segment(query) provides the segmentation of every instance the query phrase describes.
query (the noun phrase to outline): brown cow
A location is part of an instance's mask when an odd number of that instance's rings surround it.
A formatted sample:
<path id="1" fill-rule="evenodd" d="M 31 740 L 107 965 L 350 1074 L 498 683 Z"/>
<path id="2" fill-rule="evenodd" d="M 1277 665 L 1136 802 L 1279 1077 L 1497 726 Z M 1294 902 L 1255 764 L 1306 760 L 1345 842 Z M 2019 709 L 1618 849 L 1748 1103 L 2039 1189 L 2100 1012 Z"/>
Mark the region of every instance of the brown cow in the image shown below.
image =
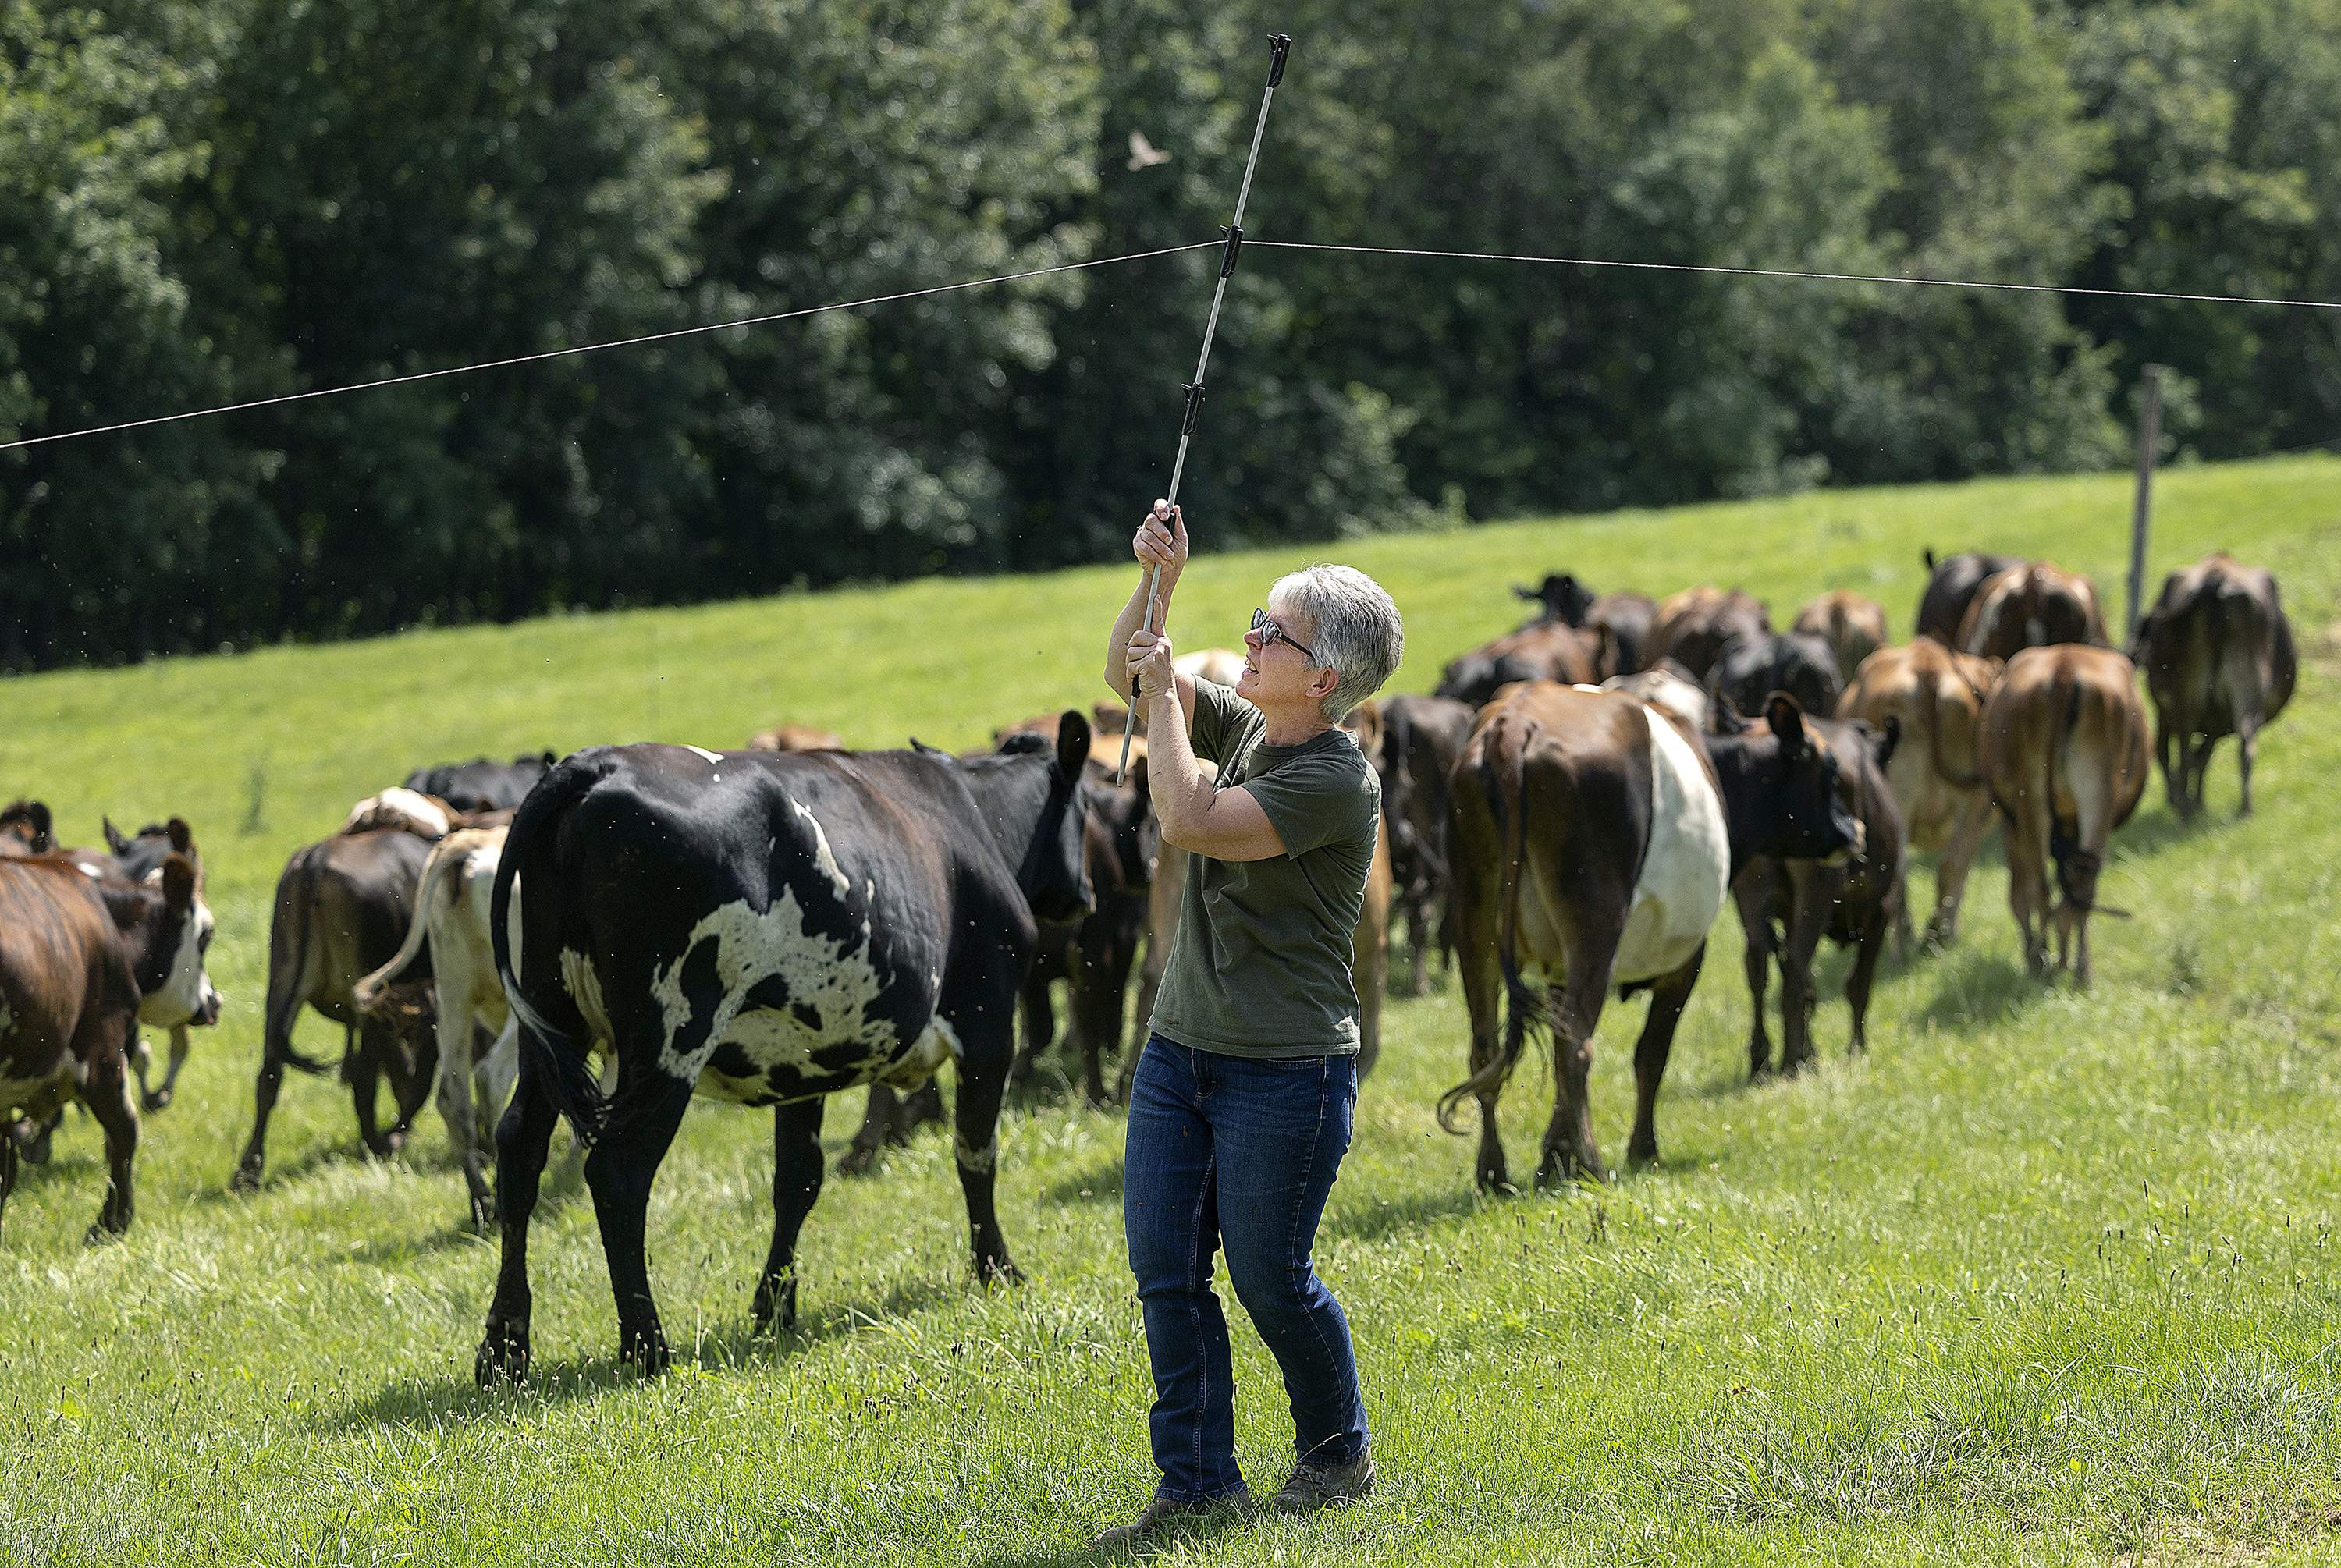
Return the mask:
<path id="1" fill-rule="evenodd" d="M 1406 994 L 1420 995 L 1426 988 L 1427 953 L 1436 948 L 1444 965 L 1451 963 L 1453 941 L 1445 842 L 1449 777 L 1470 733 L 1475 714 L 1469 704 L 1439 697 L 1400 696 L 1382 702 L 1382 740 L 1377 762 L 1382 783 L 1383 827 L 1393 878 L 1394 913 L 1405 916 L 1411 938 Z"/>
<path id="2" fill-rule="evenodd" d="M 2193 819 L 2203 808 L 2205 772 L 2216 740 L 2231 734 L 2238 738 L 2242 817 L 2252 812 L 2252 779 L 2259 731 L 2288 704 L 2296 679 L 2296 654 L 2275 579 L 2266 570 L 2242 567 L 2222 552 L 2167 578 L 2156 603 L 2140 623 L 2130 654 L 2144 671 L 2156 709 L 2156 745 L 2172 808 L 2181 819 Z"/>
<path id="3" fill-rule="evenodd" d="M 2087 986 L 2091 969 L 2087 930 L 2109 837 L 2135 811 L 2148 777 L 2147 723 L 2129 660 L 2112 650 L 2067 644 L 2021 650 L 2009 660 L 1984 705 L 1982 769 L 2006 825 L 2011 906 L 2024 942 L 2027 968 L 2035 977 L 2047 974 L 2048 927 L 2055 926 L 2058 965 L 2070 967 L 2078 983 Z M 2061 901 L 2048 903 L 2047 869 L 2053 862 Z"/>
<path id="4" fill-rule="evenodd" d="M 132 1166 L 140 1131 L 125 1054 L 140 1023 L 162 1027 L 215 1021 L 219 1003 L 204 965 L 214 922 L 200 894 L 194 863 L 176 851 L 164 861 L 154 884 L 91 877 L 64 855 L 14 857 L 0 861 L 0 1115 L 23 1110 L 36 1123 L 46 1123 L 68 1097 L 80 1098 L 104 1132 L 108 1172 L 107 1196 L 87 1235 L 92 1242 L 126 1230 L 133 1217 Z M 17 1176 L 18 1152 L 14 1138 L 0 1136 L 0 1206 L 4 1206 Z"/>
<path id="5" fill-rule="evenodd" d="M 262 1174 L 267 1128 L 287 1066 L 317 1076 L 332 1070 L 327 1063 L 301 1052 L 292 1040 L 294 1023 L 304 1004 L 344 1027 L 343 1079 L 350 1086 L 362 1141 L 370 1153 L 385 1156 L 403 1146 L 415 1114 L 432 1091 L 437 1059 L 435 1019 L 428 1016 L 395 1017 L 360 1009 L 353 993 L 359 978 L 385 966 L 398 952 L 415 916 L 418 887 L 433 840 L 410 831 L 386 828 L 330 837 L 294 852 L 279 879 L 274 906 L 262 1062 L 255 1082 L 255 1122 L 231 1183 L 241 1191 L 257 1187 Z M 387 1076 L 396 1105 L 395 1121 L 386 1134 L 376 1126 L 376 1091 Z M 432 978 L 427 951 L 407 967 L 410 982 Z"/>
<path id="6" fill-rule="evenodd" d="M 1840 760 L 1839 795 L 1863 828 L 1861 850 L 1838 863 L 1758 856 L 1735 878 L 1732 890 L 1746 937 L 1745 969 L 1751 993 L 1750 1077 L 1762 1077 L 1771 1069 L 1765 996 L 1770 963 L 1777 957 L 1781 972 L 1782 1047 L 1779 1071 L 1794 1075 L 1815 1059 L 1810 1027 L 1816 1000 L 1812 967 L 1822 937 L 1857 951 L 1844 990 L 1850 1012 L 1849 1053 L 1865 1049 L 1867 1012 L 1877 966 L 1902 899 L 1904 837 L 1901 817 L 1883 769 L 1898 747 L 1899 722 L 1889 716 L 1882 732 L 1863 721 L 1809 721 Z"/>
<path id="7" fill-rule="evenodd" d="M 2109 643 L 2094 587 L 2087 577 L 2067 572 L 2047 562 L 2037 561 L 2012 567 L 1985 581 L 1961 620 L 1957 644 L 1963 651 L 1988 658 L 2007 659 L 2023 648 L 2071 643 L 2104 647 Z"/>
<path id="8" fill-rule="evenodd" d="M 1947 945 L 1954 940 L 1966 878 L 1992 819 L 1991 801 L 1980 769 L 1979 736 L 1985 698 L 1997 676 L 1998 662 L 1957 653 L 1929 636 L 1903 646 L 1879 650 L 1864 661 L 1838 706 L 1838 718 L 1865 720 L 1880 730 L 1890 723 L 1898 726 L 1900 739 L 1885 768 L 1910 846 L 1938 855 L 1936 897 L 1924 938 L 1931 945 Z M 1907 899 L 1898 900 L 1898 925 L 1907 940 L 1910 918 Z"/>
<path id="9" fill-rule="evenodd" d="M 1604 640 L 1601 635 L 1555 620 L 1539 620 L 1460 655 L 1444 667 L 1437 695 L 1477 706 L 1490 702 L 1499 688 L 1519 681 L 1550 680 L 1567 684 L 1589 683 L 1597 679 Z"/>
<path id="10" fill-rule="evenodd" d="M 1921 552 L 1930 573 L 1916 615 L 1913 637 L 1930 637 L 1948 647 L 1957 647 L 1959 628 L 1967 610 L 1986 581 L 2004 571 L 2025 564 L 2021 557 L 1976 551 L 1961 552 L 1938 561 L 1930 549 Z"/>
<path id="11" fill-rule="evenodd" d="M 1660 601 L 1641 659 L 1645 669 L 1670 657 L 1682 666 L 1695 681 L 1703 682 L 1722 650 L 1738 636 L 1763 636 L 1771 630 L 1767 606 L 1739 590 L 1724 590 L 1709 586 L 1700 586 L 1680 591 Z"/>
<path id="12" fill-rule="evenodd" d="M 1849 682 L 1863 660 L 1888 641 L 1886 612 L 1878 602 L 1845 590 L 1827 591 L 1801 607 L 1792 625 L 1791 632 L 1817 636 L 1828 645 L 1835 655 L 1841 681 Z"/>
<path id="13" fill-rule="evenodd" d="M 1439 1119 L 1452 1132 L 1460 1102 L 1476 1097 L 1482 1115 L 1477 1180 L 1488 1189 L 1509 1186 L 1496 1116 L 1498 1100 L 1531 1031 L 1552 1039 L 1557 1102 L 1537 1174 L 1539 1184 L 1604 1173 L 1590 1126 L 1587 1084 L 1593 1032 L 1610 988 L 1651 989 L 1651 1008 L 1636 1052 L 1637 1114 L 1628 1157 L 1640 1163 L 1657 1157 L 1653 1108 L 1676 1027 L 1700 970 L 1708 933 L 1733 875 L 1754 855 L 1828 856 L 1858 849 L 1859 829 L 1838 798 L 1833 749 L 1785 696 L 1770 705 L 1765 729 L 1704 738 L 1630 695 L 1543 684 L 1526 687 L 1482 715 L 1454 776 L 1449 839 L 1455 867 L 1459 960 L 1471 1024 L 1471 1077 L 1440 1098 Z"/>
<path id="14" fill-rule="evenodd" d="M 834 732 L 798 724 L 782 724 L 756 732 L 747 743 L 745 749 L 775 752 L 795 752 L 844 749 L 842 738 Z"/>

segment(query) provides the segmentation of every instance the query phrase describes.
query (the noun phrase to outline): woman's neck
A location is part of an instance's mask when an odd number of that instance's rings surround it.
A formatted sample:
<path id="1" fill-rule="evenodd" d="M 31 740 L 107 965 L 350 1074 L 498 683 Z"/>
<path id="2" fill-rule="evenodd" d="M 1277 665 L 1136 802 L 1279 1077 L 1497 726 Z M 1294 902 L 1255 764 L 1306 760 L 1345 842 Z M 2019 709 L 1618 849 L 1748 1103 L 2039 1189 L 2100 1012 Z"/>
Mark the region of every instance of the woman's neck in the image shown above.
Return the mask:
<path id="1" fill-rule="evenodd" d="M 1321 710 L 1313 706 L 1300 710 L 1262 709 L 1264 722 L 1262 744 L 1278 746 L 1291 746 L 1302 744 L 1335 728 L 1334 724 L 1323 718 Z"/>

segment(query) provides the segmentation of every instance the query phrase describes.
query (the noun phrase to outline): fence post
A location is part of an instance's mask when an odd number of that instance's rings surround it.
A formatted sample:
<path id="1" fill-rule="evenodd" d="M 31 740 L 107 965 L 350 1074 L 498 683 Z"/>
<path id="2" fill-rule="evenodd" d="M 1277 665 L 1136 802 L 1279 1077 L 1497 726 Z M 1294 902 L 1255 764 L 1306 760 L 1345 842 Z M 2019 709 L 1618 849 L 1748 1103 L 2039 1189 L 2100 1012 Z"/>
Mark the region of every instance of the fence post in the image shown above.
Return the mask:
<path id="1" fill-rule="evenodd" d="M 2137 471 L 2128 581 L 2128 599 L 2125 647 L 2134 641 L 2141 617 L 2146 583 L 2147 544 L 2150 521 L 2152 479 L 2158 446 L 2162 366 L 2149 363 L 2142 366 L 2137 443 Z"/>

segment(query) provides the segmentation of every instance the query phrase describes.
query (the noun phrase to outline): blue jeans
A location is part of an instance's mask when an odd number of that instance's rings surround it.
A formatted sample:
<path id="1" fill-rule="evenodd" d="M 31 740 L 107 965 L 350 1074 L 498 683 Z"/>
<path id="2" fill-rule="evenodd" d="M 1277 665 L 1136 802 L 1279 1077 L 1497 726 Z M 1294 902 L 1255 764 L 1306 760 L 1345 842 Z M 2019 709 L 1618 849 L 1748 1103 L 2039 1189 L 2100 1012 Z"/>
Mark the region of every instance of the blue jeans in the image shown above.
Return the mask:
<path id="1" fill-rule="evenodd" d="M 1313 1271 L 1313 1238 L 1351 1133 L 1357 1077 L 1353 1055 L 1262 1062 L 1189 1048 L 1156 1034 L 1146 1042 L 1134 1080 L 1128 1124 L 1124 1178 L 1125 1226 L 1157 1393 L 1149 1420 L 1153 1457 L 1163 1476 L 1157 1495 L 1190 1503 L 1226 1496 L 1244 1485 L 1235 1457 L 1231 1362 L 1227 1324 L 1212 1285 L 1213 1255 L 1223 1245 L 1233 1288 L 1283 1373 L 1301 1462 L 1342 1464 L 1365 1453 L 1369 1440 L 1349 1326 L 1340 1307 Z"/>

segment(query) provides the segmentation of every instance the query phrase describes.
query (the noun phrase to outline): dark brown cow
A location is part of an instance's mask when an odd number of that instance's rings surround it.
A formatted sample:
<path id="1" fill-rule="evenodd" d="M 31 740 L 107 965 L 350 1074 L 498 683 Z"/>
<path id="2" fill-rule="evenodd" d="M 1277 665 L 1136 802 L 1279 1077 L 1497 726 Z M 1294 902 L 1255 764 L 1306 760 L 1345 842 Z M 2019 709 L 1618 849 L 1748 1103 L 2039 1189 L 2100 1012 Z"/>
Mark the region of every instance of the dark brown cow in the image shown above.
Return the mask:
<path id="1" fill-rule="evenodd" d="M 1840 681 L 1849 683 L 1863 660 L 1888 641 L 1885 610 L 1878 602 L 1846 590 L 1827 591 L 1801 607 L 1792 625 L 1791 631 L 1818 637 L 1828 645 L 1836 658 Z"/>
<path id="2" fill-rule="evenodd" d="M 2156 709 L 2156 744 L 2172 809 L 2183 819 L 2191 819 L 2203 809 L 2205 772 L 2216 740 L 2232 734 L 2238 739 L 2241 792 L 2239 816 L 2252 812 L 2252 779 L 2259 731 L 2283 710 L 2293 693 L 2297 669 L 2293 636 L 2274 577 L 2264 569 L 2246 568 L 2221 552 L 2167 578 L 2156 603 L 2139 625 L 2130 655 L 2144 671 Z"/>
<path id="3" fill-rule="evenodd" d="M 1468 704 L 1439 697 L 1401 696 L 1382 702 L 1382 735 L 1379 756 L 1385 830 L 1393 879 L 1394 914 L 1405 917 L 1411 939 L 1406 994 L 1420 995 L 1426 987 L 1427 954 L 1436 948 L 1445 966 L 1452 962 L 1453 935 L 1449 902 L 1450 882 L 1445 850 L 1449 779 L 1470 733 L 1475 713 Z"/>
<path id="4" fill-rule="evenodd" d="M 1808 721 L 1840 760 L 1839 795 L 1863 828 L 1861 851 L 1836 864 L 1758 856 L 1734 878 L 1733 894 L 1746 937 L 1745 969 L 1751 993 L 1750 1077 L 1761 1077 L 1771 1069 L 1771 1046 L 1766 1031 L 1766 990 L 1771 961 L 1777 958 L 1781 971 L 1782 1047 L 1778 1068 L 1793 1075 L 1815 1059 L 1810 1028 L 1817 997 L 1812 968 L 1822 937 L 1857 951 L 1844 990 L 1850 1012 L 1849 1053 L 1866 1048 L 1866 1015 L 1878 960 L 1902 898 L 1904 841 L 1902 819 L 1883 769 L 1898 748 L 1899 722 L 1889 718 L 1882 733 L 1861 721 Z"/>
<path id="5" fill-rule="evenodd" d="M 782 724 L 756 733 L 747 743 L 746 749 L 774 752 L 794 752 L 844 749 L 842 738 L 834 732 L 798 724 Z"/>
<path id="6" fill-rule="evenodd" d="M 1482 715 L 1454 776 L 1449 840 L 1455 870 L 1459 961 L 1471 1023 L 1471 1077 L 1440 1099 L 1440 1121 L 1453 1132 L 1460 1102 L 1476 1097 L 1482 1115 L 1477 1180 L 1498 1190 L 1509 1185 L 1497 1120 L 1497 1102 L 1531 1031 L 1552 1039 L 1557 1102 L 1537 1174 L 1539 1184 L 1604 1173 L 1590 1126 L 1587 1084 L 1593 1032 L 1610 988 L 1651 989 L 1651 1009 L 1636 1052 L 1637 1114 L 1628 1156 L 1638 1163 L 1657 1157 L 1653 1109 L 1677 1024 L 1698 975 L 1709 930 L 1734 873 L 1753 855 L 1827 856 L 1858 849 L 1859 829 L 1837 796 L 1838 759 L 1790 699 L 1773 702 L 1764 729 L 1705 738 L 1627 693 L 1527 686 Z"/>
<path id="7" fill-rule="evenodd" d="M 1921 552 L 1930 575 L 1917 612 L 1913 637 L 1930 637 L 1948 647 L 1959 646 L 1959 627 L 1972 601 L 1986 581 L 2003 571 L 2025 564 L 2021 557 L 1975 551 L 1960 552 L 1938 562 L 1931 549 Z"/>
<path id="8" fill-rule="evenodd" d="M 44 801 L 19 799 L 0 809 L 0 856 L 18 857 L 49 853 L 56 849 L 51 810 Z"/>
<path id="9" fill-rule="evenodd" d="M 1760 714 L 1772 693 L 1785 691 L 1809 712 L 1821 717 L 1833 712 L 1842 690 L 1834 653 L 1825 640 L 1811 634 L 1765 633 L 1736 636 L 1716 657 L 1704 681 L 1711 704 L 1749 717 Z"/>
<path id="10" fill-rule="evenodd" d="M 1765 635 L 1771 630 L 1767 606 L 1739 590 L 1723 590 L 1711 586 L 1699 586 L 1679 592 L 1659 602 L 1648 640 L 1642 650 L 1641 667 L 1645 669 L 1670 657 L 1687 670 L 1694 680 L 1704 681 L 1717 658 L 1735 637 Z"/>
<path id="11" fill-rule="evenodd" d="M 1607 633 L 1597 660 L 1597 679 L 1604 680 L 1640 670 L 1642 650 L 1657 614 L 1657 603 L 1646 595 L 1627 590 L 1597 595 L 1571 573 L 1549 573 L 1537 588 L 1514 587 L 1518 598 L 1542 605 L 1542 619 Z"/>
<path id="12" fill-rule="evenodd" d="M 2087 927 L 2110 834 L 2135 811 L 2148 777 L 2147 723 L 2129 660 L 2111 650 L 2067 644 L 2021 650 L 2011 660 L 1985 701 L 1982 759 L 1990 792 L 2007 824 L 2011 908 L 2023 938 L 2027 970 L 2046 976 L 2049 928 L 2054 925 L 2059 966 L 2070 967 L 2079 985 L 2087 985 L 2090 968 Z M 2047 871 L 2053 862 L 2060 899 L 2049 902 Z"/>
<path id="13" fill-rule="evenodd" d="M 1548 573 L 1535 589 L 1516 585 L 1513 590 L 1518 599 L 1541 605 L 1541 614 L 1536 619 L 1552 620 L 1574 627 L 1585 626 L 1588 614 L 1599 596 L 1571 573 Z"/>
<path id="14" fill-rule="evenodd" d="M 68 1097 L 80 1098 L 104 1132 L 108 1172 L 106 1197 L 88 1234 L 92 1241 L 126 1230 L 134 1215 L 132 1167 L 140 1129 L 127 1070 L 126 1049 L 141 1022 L 161 1027 L 215 1021 L 219 1003 L 204 965 L 214 920 L 202 900 L 193 860 L 175 853 L 164 862 L 154 884 L 92 878 L 64 855 L 13 857 L 0 862 L 0 1115 L 23 1110 L 35 1123 L 47 1123 Z M 15 1180 L 19 1156 L 14 1138 L 0 1136 L 0 1206 L 4 1206 Z"/>
<path id="15" fill-rule="evenodd" d="M 350 1086 L 361 1139 L 368 1152 L 385 1157 L 403 1146 L 416 1113 L 432 1092 L 437 1060 L 435 1018 L 421 1014 L 406 1017 L 360 1009 L 353 994 L 357 981 L 395 958 L 415 917 L 419 883 L 433 841 L 417 833 L 391 829 L 333 836 L 294 852 L 279 879 L 273 914 L 263 1057 L 255 1083 L 255 1122 L 231 1184 L 239 1189 L 255 1188 L 262 1176 L 268 1124 L 288 1066 L 315 1076 L 334 1070 L 328 1063 L 303 1053 L 293 1042 L 294 1026 L 304 1004 L 344 1027 L 343 1079 Z M 396 1117 L 387 1133 L 377 1128 L 377 1088 L 386 1076 L 395 1101 Z M 427 951 L 407 965 L 403 977 L 411 983 L 432 978 Z"/>
<path id="16" fill-rule="evenodd" d="M 1985 697 L 1998 675 L 1999 662 L 1955 652 L 1929 635 L 1905 646 L 1880 650 L 1865 660 L 1838 707 L 1839 718 L 1866 720 L 1877 729 L 1898 725 L 1901 738 L 1885 769 L 1911 848 L 1938 855 L 1935 908 L 1925 930 L 1928 943 L 1945 946 L 1954 939 L 1966 878 L 1992 820 L 1991 800 L 1980 769 L 1980 728 Z M 1898 924 L 1907 940 L 1910 918 L 1907 898 L 1898 900 Z"/>
<path id="17" fill-rule="evenodd" d="M 2064 571 L 2049 562 L 2038 561 L 2014 566 L 1987 581 L 1977 591 L 1960 625 L 1957 645 L 1964 651 L 1987 658 L 2007 659 L 2023 648 L 2070 643 L 2104 647 L 2109 644 L 2094 585 L 2085 577 Z"/>
<path id="18" fill-rule="evenodd" d="M 1602 640 L 1599 634 L 1553 620 L 1539 620 L 1459 656 L 1445 667 L 1437 695 L 1477 706 L 1489 702 L 1501 687 L 1519 681 L 1552 680 L 1565 684 L 1589 683 L 1598 677 Z"/>

